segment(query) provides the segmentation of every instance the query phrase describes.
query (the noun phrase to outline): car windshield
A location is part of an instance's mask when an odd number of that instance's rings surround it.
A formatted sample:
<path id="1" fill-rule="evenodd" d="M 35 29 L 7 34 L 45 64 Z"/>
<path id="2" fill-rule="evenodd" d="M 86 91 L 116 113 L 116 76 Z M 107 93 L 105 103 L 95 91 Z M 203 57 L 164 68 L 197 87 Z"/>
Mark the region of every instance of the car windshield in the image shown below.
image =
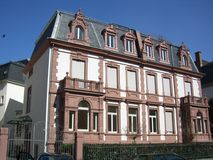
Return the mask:
<path id="1" fill-rule="evenodd" d="M 46 155 L 42 156 L 38 159 L 41 160 L 72 160 L 72 157 L 67 156 L 63 155 Z"/>

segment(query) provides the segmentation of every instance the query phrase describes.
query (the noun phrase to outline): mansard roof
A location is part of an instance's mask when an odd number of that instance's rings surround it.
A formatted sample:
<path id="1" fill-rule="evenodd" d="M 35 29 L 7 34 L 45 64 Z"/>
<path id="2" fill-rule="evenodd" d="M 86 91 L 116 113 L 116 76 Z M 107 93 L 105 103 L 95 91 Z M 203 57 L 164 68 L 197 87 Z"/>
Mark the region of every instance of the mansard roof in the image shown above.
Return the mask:
<path id="1" fill-rule="evenodd" d="M 103 49 L 104 51 L 105 47 L 104 38 L 102 32 L 107 26 L 112 25 L 116 28 L 117 35 L 118 39 L 117 46 L 118 50 L 110 51 L 114 53 L 114 54 L 119 53 L 124 53 L 125 49 L 124 50 L 122 38 L 125 34 L 131 30 L 134 35 L 136 36 L 136 30 L 128 27 L 123 26 L 116 24 L 112 24 L 104 23 L 84 16 L 84 20 L 87 22 L 88 26 L 88 34 L 90 42 L 90 46 L 99 49 Z M 68 40 L 68 35 L 70 31 L 69 24 L 69 23 L 75 19 L 75 14 L 72 14 L 60 11 L 57 11 L 53 16 L 39 37 L 39 38 L 36 43 L 33 53 L 34 54 L 35 52 L 39 47 L 45 39 L 50 38 L 59 40 L 67 42 Z M 169 61 L 170 63 L 164 65 L 166 65 L 180 68 L 179 61 L 178 52 L 179 46 L 177 46 L 167 41 L 158 39 L 151 36 L 151 39 L 153 44 L 155 60 L 156 63 L 160 63 L 159 58 L 158 49 L 157 51 L 157 46 L 164 41 L 165 41 L 168 46 L 169 52 L 170 52 L 169 57 Z M 192 68 L 192 71 L 197 72 L 199 72 L 198 71 L 194 63 L 194 62 L 190 56 L 189 60 Z M 144 39 L 149 36 L 142 33 L 139 35 L 141 36 L 141 40 L 145 40 Z M 136 53 L 139 58 L 140 56 L 140 47 L 136 46 L 137 49 Z"/>
<path id="2" fill-rule="evenodd" d="M 11 81 L 17 83 L 24 84 L 24 77 L 22 73 L 22 71 L 28 62 L 28 60 L 27 59 L 23 60 L 14 62 L 9 62 L 5 64 L 0 65 L 0 81 L 2 80 L 6 80 Z"/>

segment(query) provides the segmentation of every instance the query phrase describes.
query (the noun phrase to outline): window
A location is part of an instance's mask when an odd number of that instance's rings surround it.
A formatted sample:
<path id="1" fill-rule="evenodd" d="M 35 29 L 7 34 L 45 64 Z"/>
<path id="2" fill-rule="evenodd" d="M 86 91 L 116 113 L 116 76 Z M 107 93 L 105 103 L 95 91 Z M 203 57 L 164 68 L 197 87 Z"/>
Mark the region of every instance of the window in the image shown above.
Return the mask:
<path id="1" fill-rule="evenodd" d="M 4 96 L 0 96 L 0 105 L 3 105 L 4 103 Z"/>
<path id="2" fill-rule="evenodd" d="M 118 114 L 117 107 L 113 106 L 109 106 L 108 109 L 108 132 L 113 132 L 111 133 L 115 132 L 114 133 L 118 131 L 118 116 L 117 112 Z"/>
<path id="3" fill-rule="evenodd" d="M 190 82 L 185 82 L 185 96 L 190 95 L 192 95 L 191 84 Z"/>
<path id="4" fill-rule="evenodd" d="M 203 133 L 203 124 L 202 115 L 203 114 L 199 113 L 197 115 L 197 132 L 199 133 Z"/>
<path id="5" fill-rule="evenodd" d="M 132 54 L 133 50 L 133 43 L 134 45 L 133 40 L 126 39 L 126 44 L 125 48 L 126 46 L 126 51 L 129 52 L 131 52 Z"/>
<path id="6" fill-rule="evenodd" d="M 160 57 L 162 61 L 168 61 L 168 60 L 167 57 L 168 59 L 167 54 L 167 50 L 163 49 L 161 49 L 161 52 Z"/>
<path id="7" fill-rule="evenodd" d="M 204 127 L 205 133 L 208 133 L 208 125 L 207 120 L 204 120 Z"/>
<path id="8" fill-rule="evenodd" d="M 195 133 L 197 133 L 197 130 L 196 119 L 193 119 L 194 132 Z"/>
<path id="9" fill-rule="evenodd" d="M 182 58 L 182 65 L 184 66 L 188 66 L 188 61 L 186 56 L 184 55 Z"/>
<path id="10" fill-rule="evenodd" d="M 115 48 L 115 36 L 110 34 L 107 34 L 107 46 L 111 48 Z"/>
<path id="11" fill-rule="evenodd" d="M 137 131 L 137 109 L 135 108 L 129 108 L 129 132 L 132 133 L 136 133 Z"/>
<path id="12" fill-rule="evenodd" d="M 98 130 L 98 113 L 93 113 L 93 131 L 97 132 Z"/>
<path id="13" fill-rule="evenodd" d="M 172 134 L 174 132 L 173 129 L 173 112 L 171 111 L 167 111 L 165 112 L 166 126 L 166 133 Z"/>
<path id="14" fill-rule="evenodd" d="M 145 45 L 146 53 L 148 58 L 153 58 L 152 49 L 153 48 L 149 45 Z"/>
<path id="15" fill-rule="evenodd" d="M 84 101 L 82 101 L 79 103 L 78 114 L 78 129 L 84 131 L 88 131 L 89 129 L 89 106 L 90 106 L 88 102 Z"/>
<path id="16" fill-rule="evenodd" d="M 165 96 L 172 96 L 171 91 L 170 78 L 163 78 L 163 91 Z"/>
<path id="17" fill-rule="evenodd" d="M 71 111 L 69 111 L 69 128 L 70 130 L 74 130 L 74 118 L 75 112 Z"/>
<path id="18" fill-rule="evenodd" d="M 72 60 L 72 78 L 85 79 L 85 62 L 83 61 L 76 60 Z"/>
<path id="19" fill-rule="evenodd" d="M 107 86 L 110 88 L 118 88 L 117 72 L 117 68 L 111 67 L 107 67 Z"/>
<path id="20" fill-rule="evenodd" d="M 84 31 L 82 27 L 81 26 L 77 26 L 75 29 L 75 38 L 79 40 L 83 40 L 84 38 Z"/>
<path id="21" fill-rule="evenodd" d="M 31 103 L 32 91 L 32 87 L 29 87 L 27 93 L 27 100 L 26 113 L 29 113 L 31 109 Z"/>
<path id="22" fill-rule="evenodd" d="M 135 91 L 137 90 L 136 87 L 137 89 L 136 85 L 137 87 L 136 82 L 136 71 L 129 71 L 128 69 L 127 74 L 127 86 L 129 91 Z"/>
<path id="23" fill-rule="evenodd" d="M 155 77 L 154 75 L 147 75 L 148 91 L 148 93 L 152 94 L 156 94 L 156 90 Z"/>
<path id="24" fill-rule="evenodd" d="M 151 110 L 153 109 L 149 110 L 149 117 L 150 129 L 150 133 L 157 133 L 158 129 L 158 125 L 157 114 L 157 110 Z"/>

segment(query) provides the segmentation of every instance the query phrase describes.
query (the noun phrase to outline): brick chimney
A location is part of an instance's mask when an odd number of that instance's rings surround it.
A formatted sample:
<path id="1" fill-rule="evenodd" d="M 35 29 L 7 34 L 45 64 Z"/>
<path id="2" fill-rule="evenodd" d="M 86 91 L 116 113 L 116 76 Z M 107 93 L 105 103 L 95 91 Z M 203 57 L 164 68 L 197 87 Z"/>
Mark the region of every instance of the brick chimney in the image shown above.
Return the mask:
<path id="1" fill-rule="evenodd" d="M 199 51 L 195 52 L 195 54 L 196 59 L 195 63 L 199 70 L 203 65 L 202 60 L 202 52 L 200 51 Z"/>

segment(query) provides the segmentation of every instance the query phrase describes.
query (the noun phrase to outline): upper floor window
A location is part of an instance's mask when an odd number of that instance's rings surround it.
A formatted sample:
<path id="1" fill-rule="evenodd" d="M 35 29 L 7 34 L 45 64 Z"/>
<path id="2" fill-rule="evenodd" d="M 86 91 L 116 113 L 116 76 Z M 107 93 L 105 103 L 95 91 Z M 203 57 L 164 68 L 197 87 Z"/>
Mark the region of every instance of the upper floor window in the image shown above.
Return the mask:
<path id="1" fill-rule="evenodd" d="M 79 40 L 83 40 L 84 38 L 84 31 L 82 27 L 81 26 L 77 26 L 75 29 L 75 38 Z"/>
<path id="2" fill-rule="evenodd" d="M 126 39 L 126 50 L 127 52 L 131 52 L 132 54 L 133 50 L 133 40 Z"/>
<path id="3" fill-rule="evenodd" d="M 90 106 L 88 102 L 84 101 L 81 101 L 78 106 L 79 106 L 78 111 L 78 130 L 87 131 L 89 130 L 89 110 Z"/>
<path id="4" fill-rule="evenodd" d="M 168 78 L 164 77 L 163 80 L 163 92 L 165 96 L 172 96 L 171 87 L 171 82 L 170 78 Z"/>
<path id="5" fill-rule="evenodd" d="M 31 110 L 31 105 L 32 91 L 32 87 L 30 86 L 27 91 L 27 100 L 26 113 L 29 113 Z"/>
<path id="6" fill-rule="evenodd" d="M 118 79 L 117 76 L 118 78 L 117 69 L 116 67 L 112 67 L 108 66 L 107 69 L 107 87 L 112 88 L 118 88 Z"/>
<path id="7" fill-rule="evenodd" d="M 182 56 L 182 65 L 184 66 L 188 66 L 188 60 L 186 56 L 184 56 L 186 55 Z"/>
<path id="8" fill-rule="evenodd" d="M 105 44 L 105 48 L 109 49 L 113 49 L 113 50 L 117 49 L 117 34 L 116 30 L 113 25 L 110 25 L 106 27 L 102 32 L 104 38 Z"/>
<path id="9" fill-rule="evenodd" d="M 115 48 L 115 36 L 110 34 L 107 34 L 107 47 L 114 48 Z"/>
<path id="10" fill-rule="evenodd" d="M 118 132 L 118 110 L 117 112 L 118 108 L 114 106 L 108 106 L 108 132 L 113 132 L 111 133 L 115 132 L 114 133 Z"/>
<path id="11" fill-rule="evenodd" d="M 149 125 L 150 133 L 157 133 L 158 131 L 158 119 L 157 110 L 151 109 L 149 111 Z"/>
<path id="12" fill-rule="evenodd" d="M 147 37 L 143 40 L 143 52 L 146 56 L 146 58 L 150 59 L 154 59 L 154 55 L 153 44 L 151 40 L 151 37 L 149 36 Z"/>
<path id="13" fill-rule="evenodd" d="M 173 123 L 173 112 L 171 111 L 166 111 L 165 113 L 165 117 L 166 129 L 166 133 L 172 134 L 174 132 Z"/>
<path id="14" fill-rule="evenodd" d="M 85 62 L 84 61 L 76 60 L 72 60 L 72 78 L 85 79 Z"/>
<path id="15" fill-rule="evenodd" d="M 193 95 L 192 94 L 191 82 L 184 82 L 185 88 L 185 96 L 189 95 Z"/>
<path id="16" fill-rule="evenodd" d="M 148 93 L 152 94 L 156 94 L 156 79 L 155 75 L 149 75 L 148 73 L 147 78 L 147 85 Z"/>
<path id="17" fill-rule="evenodd" d="M 137 108 L 129 108 L 129 116 L 128 114 L 129 120 L 129 132 L 132 133 L 136 133 L 137 131 L 137 122 L 138 124 L 137 119 L 138 119 L 137 116 Z"/>
<path id="18" fill-rule="evenodd" d="M 137 83 L 136 85 L 137 81 L 136 76 L 136 71 L 134 71 L 128 70 L 127 73 L 127 89 L 130 91 L 137 91 Z"/>
<path id="19" fill-rule="evenodd" d="M 164 41 L 158 45 L 158 49 L 160 60 L 160 62 L 163 62 L 168 63 L 169 61 L 169 56 L 168 47 L 165 41 Z"/>

